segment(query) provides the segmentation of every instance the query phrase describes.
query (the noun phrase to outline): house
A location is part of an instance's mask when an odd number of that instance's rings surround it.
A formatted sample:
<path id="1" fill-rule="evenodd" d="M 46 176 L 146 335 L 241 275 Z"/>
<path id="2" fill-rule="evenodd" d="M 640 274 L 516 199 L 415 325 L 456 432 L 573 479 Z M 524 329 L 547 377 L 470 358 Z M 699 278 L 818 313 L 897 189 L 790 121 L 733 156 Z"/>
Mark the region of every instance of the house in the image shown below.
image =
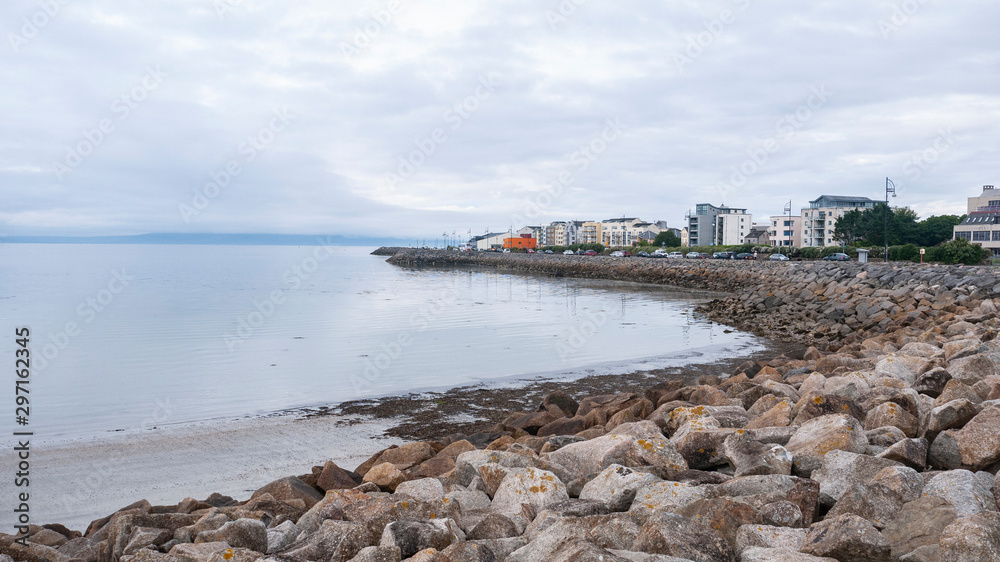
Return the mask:
<path id="1" fill-rule="evenodd" d="M 866 197 L 854 196 L 839 196 L 823 195 L 811 202 L 808 208 L 803 208 L 801 212 L 802 230 L 801 247 L 820 247 L 831 246 L 837 244 L 833 237 L 836 220 L 848 212 L 856 209 L 861 211 L 875 207 L 876 202 Z"/>
<path id="2" fill-rule="evenodd" d="M 744 240 L 744 243 L 757 245 L 760 246 L 770 246 L 769 225 L 754 225 Z"/>
<path id="3" fill-rule="evenodd" d="M 982 195 L 968 198 L 968 214 L 964 220 L 953 228 L 953 239 L 962 238 L 990 250 L 993 256 L 1000 256 L 1000 191 L 992 185 L 984 185 Z"/>

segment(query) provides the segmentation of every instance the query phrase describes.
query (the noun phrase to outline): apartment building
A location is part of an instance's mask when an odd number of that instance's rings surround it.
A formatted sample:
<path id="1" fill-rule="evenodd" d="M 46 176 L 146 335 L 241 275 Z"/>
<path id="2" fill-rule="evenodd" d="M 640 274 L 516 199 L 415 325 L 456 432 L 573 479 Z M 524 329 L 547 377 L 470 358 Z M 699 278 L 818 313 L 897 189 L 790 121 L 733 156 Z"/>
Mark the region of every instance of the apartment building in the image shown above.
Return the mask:
<path id="1" fill-rule="evenodd" d="M 741 245 L 752 228 L 752 215 L 748 214 L 746 208 L 718 207 L 707 203 L 696 205 L 695 214 L 688 216 L 688 236 L 689 246 L 721 245 Z"/>
<path id="2" fill-rule="evenodd" d="M 854 196 L 840 196 L 822 195 L 818 199 L 811 201 L 808 208 L 803 208 L 801 212 L 802 231 L 801 238 L 801 247 L 822 247 L 835 245 L 836 242 L 833 237 L 836 220 L 851 210 L 863 210 L 873 208 L 877 202 L 866 197 Z"/>
<path id="3" fill-rule="evenodd" d="M 770 216 L 770 223 L 769 236 L 771 245 L 775 247 L 801 247 L 802 233 L 802 216 L 779 215 L 781 216 Z"/>
<path id="4" fill-rule="evenodd" d="M 994 256 L 1000 256 L 1000 189 L 996 189 L 993 185 L 985 185 L 981 195 L 968 198 L 968 213 L 966 218 L 953 228 L 953 239 L 962 238 L 990 250 Z"/>
<path id="5" fill-rule="evenodd" d="M 587 221 L 582 223 L 577 232 L 578 243 L 583 244 L 593 244 L 602 242 L 602 222 Z"/>

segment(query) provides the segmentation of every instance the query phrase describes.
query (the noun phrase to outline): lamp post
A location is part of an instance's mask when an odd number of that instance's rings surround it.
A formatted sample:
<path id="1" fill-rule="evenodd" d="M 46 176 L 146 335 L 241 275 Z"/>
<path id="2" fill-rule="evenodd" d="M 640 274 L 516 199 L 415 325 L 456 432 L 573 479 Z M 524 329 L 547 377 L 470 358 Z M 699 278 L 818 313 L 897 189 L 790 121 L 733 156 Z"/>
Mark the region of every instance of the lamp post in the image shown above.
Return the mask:
<path id="1" fill-rule="evenodd" d="M 886 176 L 886 189 L 884 216 L 884 259 L 887 264 L 889 260 L 888 229 L 889 198 L 890 192 L 894 198 L 896 197 L 895 186 L 893 182 Z"/>

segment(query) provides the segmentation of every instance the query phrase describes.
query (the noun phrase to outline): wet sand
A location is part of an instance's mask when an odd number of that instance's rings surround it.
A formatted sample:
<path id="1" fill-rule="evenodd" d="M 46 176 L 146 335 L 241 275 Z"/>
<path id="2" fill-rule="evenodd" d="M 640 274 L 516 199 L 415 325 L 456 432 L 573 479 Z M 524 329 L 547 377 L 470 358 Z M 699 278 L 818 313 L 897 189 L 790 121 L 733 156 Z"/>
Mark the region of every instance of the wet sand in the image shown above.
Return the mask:
<path id="1" fill-rule="evenodd" d="M 32 444 L 31 512 L 33 523 L 61 523 L 72 529 L 84 531 L 90 522 L 144 498 L 154 505 L 174 505 L 188 496 L 203 499 L 215 491 L 245 501 L 254 490 L 278 478 L 308 473 L 311 467 L 332 459 L 340 466 L 354 468 L 375 452 L 403 440 L 382 435 L 391 424 L 391 420 L 358 423 L 357 419 L 328 416 L 303 419 L 298 415 L 205 423 L 133 433 L 112 433 L 91 439 Z"/>

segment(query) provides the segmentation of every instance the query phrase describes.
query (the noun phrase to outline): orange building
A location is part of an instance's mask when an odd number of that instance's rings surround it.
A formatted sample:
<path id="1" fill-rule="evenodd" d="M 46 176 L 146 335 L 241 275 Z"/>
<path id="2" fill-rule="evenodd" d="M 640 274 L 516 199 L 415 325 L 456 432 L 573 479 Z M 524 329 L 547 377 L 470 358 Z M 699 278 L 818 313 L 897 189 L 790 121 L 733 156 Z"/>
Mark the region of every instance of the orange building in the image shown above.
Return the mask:
<path id="1" fill-rule="evenodd" d="M 508 249 L 512 248 L 529 249 L 535 249 L 538 241 L 534 238 L 526 237 L 514 237 L 504 239 L 503 248 Z"/>

